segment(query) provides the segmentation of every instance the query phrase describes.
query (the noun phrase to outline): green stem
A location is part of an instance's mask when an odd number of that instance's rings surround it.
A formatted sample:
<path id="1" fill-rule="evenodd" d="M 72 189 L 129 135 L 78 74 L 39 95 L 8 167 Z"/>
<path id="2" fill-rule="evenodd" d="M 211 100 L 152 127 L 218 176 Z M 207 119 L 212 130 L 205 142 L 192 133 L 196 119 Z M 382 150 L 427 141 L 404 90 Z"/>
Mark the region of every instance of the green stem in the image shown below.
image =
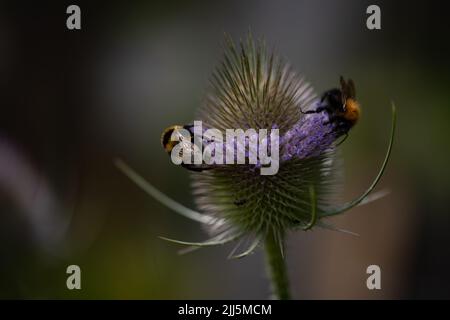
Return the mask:
<path id="1" fill-rule="evenodd" d="M 284 244 L 284 241 L 283 237 L 276 237 L 273 232 L 268 232 L 265 242 L 265 246 L 266 260 L 268 272 L 271 280 L 272 286 L 272 290 L 276 298 L 282 300 L 289 300 L 290 298 L 288 280 L 285 262 L 282 251 L 282 248 Z"/>

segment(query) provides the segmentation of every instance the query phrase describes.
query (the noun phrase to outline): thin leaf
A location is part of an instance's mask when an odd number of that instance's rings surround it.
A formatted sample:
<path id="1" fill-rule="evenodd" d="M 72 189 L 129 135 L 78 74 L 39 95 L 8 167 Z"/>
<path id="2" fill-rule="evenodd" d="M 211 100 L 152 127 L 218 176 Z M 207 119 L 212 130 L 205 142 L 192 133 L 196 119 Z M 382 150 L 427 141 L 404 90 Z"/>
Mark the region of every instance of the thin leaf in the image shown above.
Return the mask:
<path id="1" fill-rule="evenodd" d="M 310 185 L 309 192 L 310 190 L 311 206 L 311 219 L 309 223 L 302 229 L 305 230 L 305 231 L 310 229 L 316 224 L 317 218 L 317 200 L 315 190 L 313 185 Z"/>
<path id="2" fill-rule="evenodd" d="M 201 223 L 210 225 L 217 224 L 221 224 L 221 220 L 195 211 L 188 208 L 173 200 L 157 189 L 147 181 L 143 177 L 137 173 L 122 160 L 117 158 L 114 162 L 117 167 L 129 178 L 138 186 L 148 194 L 161 203 L 172 210 L 181 215 L 190 219 Z"/>
<path id="3" fill-rule="evenodd" d="M 322 228 L 325 229 L 338 232 L 343 233 L 350 235 L 359 237 L 360 235 L 357 233 L 344 229 L 339 228 L 330 223 L 325 222 L 322 220 L 317 223 L 317 226 Z"/>
<path id="4" fill-rule="evenodd" d="M 390 157 L 392 149 L 395 134 L 396 122 L 396 108 L 394 103 L 392 103 L 392 123 L 390 139 L 389 144 L 386 155 L 381 167 L 375 179 L 367 190 L 359 197 L 354 200 L 347 203 L 342 206 L 330 211 L 321 213 L 320 216 L 323 217 L 331 216 L 339 214 L 345 212 L 363 202 L 366 198 L 373 190 L 376 186 L 380 180 L 384 172 Z"/>
<path id="5" fill-rule="evenodd" d="M 360 206 L 365 205 L 367 204 L 375 201 L 385 197 L 386 196 L 390 194 L 390 190 L 386 189 L 375 192 L 374 192 L 369 195 L 362 201 L 357 205 Z"/>
<path id="6" fill-rule="evenodd" d="M 236 255 L 234 255 L 234 251 L 229 257 L 229 259 L 239 259 L 244 257 L 248 255 L 253 253 L 256 248 L 259 244 L 260 242 L 260 238 L 256 238 L 253 242 L 249 247 L 248 249 L 241 253 Z"/>
<path id="7" fill-rule="evenodd" d="M 159 238 L 166 241 L 182 245 L 186 245 L 190 246 L 201 247 L 214 246 L 223 245 L 233 241 L 236 240 L 242 236 L 242 234 L 235 234 L 220 240 L 215 240 L 214 238 L 203 242 L 191 242 L 178 240 L 160 236 Z"/>

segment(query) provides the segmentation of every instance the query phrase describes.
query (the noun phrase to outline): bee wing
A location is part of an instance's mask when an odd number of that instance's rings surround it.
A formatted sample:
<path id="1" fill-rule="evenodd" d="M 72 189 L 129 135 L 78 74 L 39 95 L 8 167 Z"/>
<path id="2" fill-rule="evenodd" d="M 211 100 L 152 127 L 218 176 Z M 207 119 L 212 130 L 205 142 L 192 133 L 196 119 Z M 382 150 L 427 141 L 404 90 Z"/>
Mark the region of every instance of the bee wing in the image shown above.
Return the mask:
<path id="1" fill-rule="evenodd" d="M 344 106 L 344 110 L 345 110 L 346 98 L 347 100 L 348 92 L 348 88 L 347 84 L 342 75 L 340 77 L 341 93 L 342 105 Z"/>
<path id="2" fill-rule="evenodd" d="M 356 96 L 355 85 L 353 80 L 351 79 L 350 79 L 346 82 L 342 76 L 340 76 L 340 80 L 342 96 L 343 103 L 345 106 L 346 99 L 350 98 L 354 99 Z"/>
<path id="3" fill-rule="evenodd" d="M 349 97 L 354 99 L 356 96 L 354 81 L 351 79 L 349 79 L 347 85 L 348 83 L 348 97 Z"/>

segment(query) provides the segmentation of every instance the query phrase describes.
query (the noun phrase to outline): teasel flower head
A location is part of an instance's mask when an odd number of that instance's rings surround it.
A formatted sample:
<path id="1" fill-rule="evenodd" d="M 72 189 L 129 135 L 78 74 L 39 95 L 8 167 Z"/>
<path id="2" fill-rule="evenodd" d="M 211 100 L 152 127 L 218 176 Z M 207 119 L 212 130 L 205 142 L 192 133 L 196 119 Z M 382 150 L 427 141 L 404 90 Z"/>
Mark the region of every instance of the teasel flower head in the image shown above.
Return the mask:
<path id="1" fill-rule="evenodd" d="M 199 210 L 218 218 L 219 224 L 213 226 L 214 232 L 226 235 L 225 238 L 235 235 L 244 235 L 255 238 L 255 243 L 266 236 L 269 232 L 273 232 L 276 239 L 281 239 L 286 230 L 307 226 L 311 218 L 310 186 L 314 185 L 318 207 L 324 207 L 334 191 L 335 184 L 333 171 L 334 159 L 334 148 L 332 144 L 335 140 L 332 123 L 324 124 L 327 116 L 321 113 L 304 115 L 301 112 L 313 108 L 317 98 L 311 86 L 295 73 L 288 65 L 272 54 L 268 55 L 262 42 L 255 43 L 250 37 L 238 47 L 228 38 L 226 52 L 222 62 L 213 75 L 211 91 L 199 113 L 204 125 L 211 128 L 216 128 L 224 132 L 229 128 L 256 129 L 278 128 L 280 137 L 280 158 L 279 171 L 274 175 L 263 175 L 251 165 L 225 165 L 199 173 L 193 173 L 193 191 Z"/>
<path id="2" fill-rule="evenodd" d="M 380 170 L 372 184 L 360 197 L 338 206 L 332 203 L 339 186 L 340 167 L 336 166 L 338 146 L 354 123 L 336 121 L 333 111 L 325 107 L 327 97 L 317 95 L 309 84 L 286 63 L 274 54 L 267 51 L 264 41 L 254 41 L 250 35 L 237 46 L 227 35 L 223 59 L 213 74 L 209 93 L 198 113 L 198 119 L 203 120 L 203 127 L 219 129 L 225 135 L 225 129 L 279 129 L 279 171 L 273 175 L 261 175 L 259 170 L 263 165 L 259 164 L 219 165 L 197 172 L 192 172 L 192 190 L 199 211 L 188 209 L 160 192 L 138 175 L 121 160 L 116 164 L 133 180 L 151 195 L 177 212 L 205 225 L 211 237 L 203 242 L 190 242 L 163 238 L 170 241 L 189 246 L 188 250 L 199 247 L 219 245 L 236 240 L 237 245 L 230 256 L 243 257 L 254 251 L 261 241 L 283 256 L 283 237 L 288 230 L 308 230 L 315 226 L 337 230 L 324 219 L 342 213 L 358 205 L 366 203 L 380 197 L 383 192 L 369 196 L 381 177 L 388 161 L 392 146 L 395 124 L 395 110 L 394 105 L 391 137 L 386 155 Z M 329 91 L 342 94 L 342 104 L 346 103 L 345 94 L 354 99 L 354 84 L 341 79 L 341 91 Z"/>

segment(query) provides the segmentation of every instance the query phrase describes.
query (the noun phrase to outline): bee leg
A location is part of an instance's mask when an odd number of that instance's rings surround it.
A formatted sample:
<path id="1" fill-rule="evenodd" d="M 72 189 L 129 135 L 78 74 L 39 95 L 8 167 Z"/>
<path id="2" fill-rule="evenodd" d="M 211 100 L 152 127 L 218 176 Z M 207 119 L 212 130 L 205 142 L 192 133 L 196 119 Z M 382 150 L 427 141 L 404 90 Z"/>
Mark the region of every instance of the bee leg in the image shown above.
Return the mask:
<path id="1" fill-rule="evenodd" d="M 312 110 L 304 111 L 300 109 L 300 112 L 303 114 L 307 114 L 318 113 L 317 108 L 316 110 Z"/>
<path id="2" fill-rule="evenodd" d="M 321 106 L 319 107 L 314 110 L 302 111 L 300 108 L 300 112 L 303 114 L 307 114 L 318 113 L 325 111 L 331 112 L 330 108 L 329 108 L 326 106 Z"/>
<path id="3" fill-rule="evenodd" d="M 310 229 L 316 224 L 317 220 L 317 200 L 315 190 L 313 185 L 310 185 L 309 189 L 311 202 L 311 218 L 308 224 L 303 227 L 303 231 L 304 229 L 305 231 Z"/>

